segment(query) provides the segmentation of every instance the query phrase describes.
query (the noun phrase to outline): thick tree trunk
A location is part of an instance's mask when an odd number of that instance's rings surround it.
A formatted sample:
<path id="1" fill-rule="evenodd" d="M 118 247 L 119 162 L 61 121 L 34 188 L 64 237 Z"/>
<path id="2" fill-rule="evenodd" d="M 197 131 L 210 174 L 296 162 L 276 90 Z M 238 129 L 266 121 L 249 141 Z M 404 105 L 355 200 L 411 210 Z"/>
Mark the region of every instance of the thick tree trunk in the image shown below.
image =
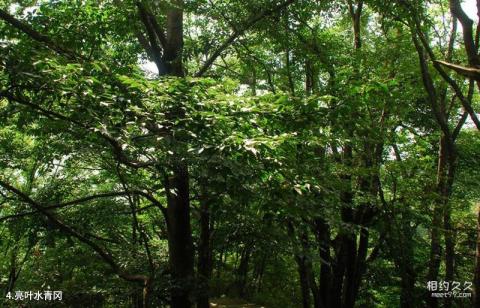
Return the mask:
<path id="1" fill-rule="evenodd" d="M 166 190 L 168 194 L 167 216 L 168 232 L 169 260 L 172 279 L 171 304 L 171 308 L 187 308 L 191 307 L 191 297 L 194 286 L 194 253 L 190 218 L 189 181 L 188 166 L 179 159 L 173 164 L 173 176 L 168 181 L 168 186 Z M 158 67 L 160 74 L 181 77 L 185 76 L 182 59 L 183 43 L 183 0 L 173 0 L 167 12 L 166 25 L 166 34 L 163 49 L 162 59 L 163 67 Z M 172 114 L 172 117 L 181 118 L 184 116 L 183 111 L 179 108 L 178 114 Z M 174 193 L 168 191 L 173 189 Z"/>
<path id="2" fill-rule="evenodd" d="M 172 280 L 171 305 L 172 308 L 187 308 L 191 307 L 191 300 L 190 298 L 193 287 L 193 272 L 194 260 L 193 245 L 190 221 L 189 182 L 187 167 L 181 164 L 176 166 L 176 170 L 174 170 L 174 175 L 169 179 L 170 189 L 175 189 L 175 194 L 169 194 L 167 210 L 168 219 L 168 230 L 169 260 Z"/>

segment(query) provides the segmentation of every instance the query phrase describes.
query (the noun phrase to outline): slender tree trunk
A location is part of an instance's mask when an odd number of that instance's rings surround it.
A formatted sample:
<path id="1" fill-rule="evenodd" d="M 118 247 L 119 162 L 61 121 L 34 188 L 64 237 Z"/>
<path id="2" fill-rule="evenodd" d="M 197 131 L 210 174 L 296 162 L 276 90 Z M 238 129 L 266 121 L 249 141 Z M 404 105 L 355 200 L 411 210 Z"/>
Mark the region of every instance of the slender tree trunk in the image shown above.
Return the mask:
<path id="1" fill-rule="evenodd" d="M 477 232 L 476 253 L 475 265 L 474 276 L 474 294 L 473 298 L 474 306 L 475 308 L 479 308 L 480 306 L 480 203 L 476 205 L 478 206 L 477 212 L 478 210 L 477 227 Z"/>
<path id="2" fill-rule="evenodd" d="M 344 278 L 348 261 L 348 236 L 347 231 L 342 230 L 342 233 L 337 236 L 336 241 L 338 245 L 335 250 L 335 257 L 334 262 L 332 267 L 334 275 L 332 275 L 332 280 L 330 289 L 331 291 L 329 297 L 328 307 L 342 307 L 342 292 L 344 284 Z"/>
<path id="3" fill-rule="evenodd" d="M 429 268 L 427 276 L 427 281 L 436 281 L 438 278 L 439 269 L 440 265 L 442 252 L 441 241 L 441 235 L 440 231 L 442 227 L 441 220 L 442 222 L 442 209 L 443 201 L 442 196 L 445 184 L 447 161 L 447 156 L 446 141 L 443 133 L 440 142 L 439 155 L 437 169 L 437 191 L 439 194 L 437 200 L 434 204 L 431 234 L 430 257 Z M 438 300 L 429 293 L 427 300 L 428 307 L 438 307 Z"/>
<path id="4" fill-rule="evenodd" d="M 220 249 L 220 254 L 219 252 L 218 260 L 216 257 L 217 262 L 216 260 L 217 267 L 216 265 L 216 277 L 219 278 L 220 278 L 220 274 L 224 263 L 224 260 L 223 262 L 225 248 L 223 244 Z"/>
<path id="5" fill-rule="evenodd" d="M 292 67 L 291 52 L 288 44 L 287 43 L 285 50 L 285 66 L 287 75 L 289 92 L 293 95 L 295 95 L 295 86 L 294 79 L 292 73 Z M 285 10 L 285 14 L 284 21 L 285 32 L 288 38 L 290 31 L 289 18 L 289 14 L 288 10 Z"/>
<path id="6" fill-rule="evenodd" d="M 18 277 L 17 270 L 17 252 L 18 250 L 16 246 L 12 252 L 11 257 L 11 258 L 9 275 L 6 288 L 5 293 L 6 294 L 13 291 L 14 289 L 15 284 Z"/>
<path id="7" fill-rule="evenodd" d="M 332 276 L 331 267 L 330 244 L 330 229 L 328 225 L 323 219 L 319 218 L 314 221 L 316 237 L 319 249 L 319 254 L 321 262 L 320 271 L 319 288 L 319 300 L 323 307 L 328 307 L 327 304 L 329 303 L 330 291 L 330 284 Z"/>
<path id="8" fill-rule="evenodd" d="M 345 246 L 346 248 L 346 269 L 342 296 L 343 302 L 342 307 L 347 308 L 351 308 L 354 306 L 355 280 L 356 265 L 355 262 L 357 256 L 356 245 L 356 236 L 353 232 L 347 235 Z"/>
<path id="9" fill-rule="evenodd" d="M 409 212 L 408 203 L 400 202 L 401 208 L 400 212 L 401 216 L 399 229 L 393 230 L 392 235 L 391 254 L 396 257 L 394 259 L 400 275 L 401 280 L 400 284 L 401 286 L 400 303 L 402 308 L 415 308 L 415 284 L 416 274 L 414 266 L 414 243 L 412 239 L 416 231 L 415 228 L 410 225 L 411 219 Z M 393 216 L 392 220 L 396 218 Z M 396 216 L 398 217 L 398 212 Z"/>
<path id="10" fill-rule="evenodd" d="M 143 307 L 145 308 L 149 308 L 151 305 L 151 297 L 153 282 L 151 279 L 147 279 L 149 280 L 146 280 L 144 285 L 142 297 L 143 301 Z"/>
<path id="11" fill-rule="evenodd" d="M 301 256 L 304 260 L 304 264 L 305 268 L 307 281 L 313 297 L 314 308 L 322 308 L 322 305 L 320 301 L 319 293 L 313 269 L 313 266 L 311 258 L 311 252 L 309 239 L 307 230 L 303 230 L 300 235 L 301 249 Z"/>
<path id="12" fill-rule="evenodd" d="M 355 265 L 355 272 L 353 286 L 353 290 L 352 295 L 353 297 L 351 301 L 353 307 L 355 302 L 357 298 L 361 283 L 362 278 L 366 269 L 366 260 L 368 248 L 369 232 L 367 228 L 362 228 L 360 232 L 358 249 L 357 254 Z"/>
<path id="13" fill-rule="evenodd" d="M 401 261 L 400 271 L 401 281 L 401 288 L 400 303 L 402 308 L 412 308 L 416 307 L 415 304 L 414 288 L 415 284 L 415 279 L 416 277 L 412 261 L 413 257 L 412 255 L 412 259 L 407 260 L 403 259 Z"/>
<path id="14" fill-rule="evenodd" d="M 257 263 L 255 270 L 256 291 L 257 293 L 260 292 L 262 284 L 263 277 L 267 260 L 268 252 L 263 252 L 261 258 L 260 262 Z"/>
<path id="15" fill-rule="evenodd" d="M 307 95 L 309 95 L 313 94 L 317 92 L 316 71 L 315 68 L 310 59 L 306 59 L 305 62 L 305 90 Z"/>
<path id="16" fill-rule="evenodd" d="M 244 297 L 246 293 L 246 289 L 248 274 L 249 263 L 253 246 L 253 243 L 247 243 L 241 254 L 240 261 L 237 272 L 237 279 L 236 283 L 238 294 L 240 297 Z"/>
<path id="17" fill-rule="evenodd" d="M 450 202 L 449 202 L 453 186 L 455 176 L 456 168 L 456 156 L 455 149 L 451 149 L 449 148 L 447 152 L 448 154 L 448 166 L 447 177 L 444 192 L 443 190 L 444 210 L 444 227 L 445 249 L 445 266 L 446 270 L 445 281 L 450 281 L 450 282 L 454 280 L 455 266 L 455 231 L 452 225 L 451 218 L 451 211 L 452 211 Z M 444 306 L 446 308 L 450 308 L 452 305 L 452 298 L 446 298 Z"/>
<path id="18" fill-rule="evenodd" d="M 298 239 L 295 233 L 295 229 L 292 221 L 287 221 L 287 227 L 288 233 L 291 239 L 295 260 L 297 264 L 298 268 L 300 285 L 302 295 L 302 299 L 303 307 L 311 307 L 311 302 L 310 291 L 312 291 L 314 300 L 314 307 L 317 308 L 319 307 L 319 298 L 315 280 L 313 273 L 312 264 L 309 258 L 309 251 L 308 236 L 306 232 L 302 232 Z"/>
<path id="19" fill-rule="evenodd" d="M 434 210 L 432 224 L 431 234 L 430 255 L 429 268 L 427 276 L 427 281 L 437 281 L 441 259 L 442 248 L 440 242 L 440 232 L 439 228 L 441 227 L 441 210 L 438 204 L 434 204 Z M 427 301 L 428 307 L 435 308 L 433 307 L 438 307 L 438 300 L 429 292 L 427 295 Z"/>
<path id="20" fill-rule="evenodd" d="M 307 275 L 306 261 L 304 256 L 296 255 L 295 258 L 298 268 L 299 278 L 302 297 L 302 307 L 305 308 L 310 308 L 311 306 L 310 293 L 309 283 Z"/>
<path id="21" fill-rule="evenodd" d="M 357 250 L 357 237 L 355 233 L 350 230 L 346 235 L 344 244 L 345 250 L 344 256 L 346 265 L 345 266 L 345 277 L 342 290 L 342 307 L 347 308 L 353 307 L 355 302 L 355 290 Z M 361 17 L 363 5 L 363 0 L 358 0 L 355 7 L 352 1 L 350 0 L 348 2 L 350 14 L 352 19 L 354 36 L 354 48 L 355 52 L 359 52 L 362 46 L 361 33 Z M 354 214 L 351 208 L 349 209 L 349 213 L 343 217 L 345 222 L 350 223 L 354 223 Z M 351 166 L 353 161 L 352 147 L 349 145 L 348 154 L 348 165 Z M 353 195 L 350 188 L 348 202 L 349 206 L 353 205 Z M 359 65 L 354 65 L 354 76 L 360 76 Z M 350 128 L 349 134 L 353 135 L 353 130 Z M 354 111 L 354 117 L 357 111 Z"/>
<path id="22" fill-rule="evenodd" d="M 205 200 L 201 200 L 200 211 L 200 240 L 198 248 L 198 283 L 199 293 L 197 299 L 197 308 L 209 308 L 209 281 L 211 277 L 212 269 L 211 233 L 210 212 L 210 207 L 208 201 L 204 199 Z"/>

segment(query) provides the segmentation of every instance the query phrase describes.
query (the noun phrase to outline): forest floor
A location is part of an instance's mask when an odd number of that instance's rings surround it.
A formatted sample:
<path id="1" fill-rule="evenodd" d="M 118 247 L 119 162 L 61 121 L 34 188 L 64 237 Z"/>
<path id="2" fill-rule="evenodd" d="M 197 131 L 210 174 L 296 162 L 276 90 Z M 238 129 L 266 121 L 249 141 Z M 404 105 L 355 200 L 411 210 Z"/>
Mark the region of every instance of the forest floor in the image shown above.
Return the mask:
<path id="1" fill-rule="evenodd" d="M 257 305 L 252 303 L 248 303 L 247 301 L 241 299 L 225 298 L 218 298 L 216 299 L 211 299 L 210 302 L 210 307 L 215 308 L 266 308 L 263 306 Z"/>

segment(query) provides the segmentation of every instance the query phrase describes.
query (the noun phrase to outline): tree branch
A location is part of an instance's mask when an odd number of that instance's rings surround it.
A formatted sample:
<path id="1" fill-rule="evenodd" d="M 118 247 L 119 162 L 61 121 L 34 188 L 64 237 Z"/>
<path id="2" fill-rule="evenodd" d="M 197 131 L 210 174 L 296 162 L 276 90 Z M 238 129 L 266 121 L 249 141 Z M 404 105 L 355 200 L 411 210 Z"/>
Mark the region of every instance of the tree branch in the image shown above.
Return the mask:
<path id="1" fill-rule="evenodd" d="M 150 54 L 158 69 L 160 75 L 163 75 L 166 71 L 166 67 L 163 59 L 162 58 L 162 46 L 165 51 L 166 41 L 163 32 L 158 33 L 157 31 L 161 31 L 158 25 L 155 20 L 156 29 L 152 23 L 155 18 L 151 16 L 142 2 L 138 1 L 137 6 L 140 18 L 145 27 L 147 34 L 149 42 L 149 49 L 145 48 L 147 53 L 151 53 Z M 139 42 L 142 43 L 142 41 Z"/>
<path id="2" fill-rule="evenodd" d="M 451 135 L 447 120 L 444 115 L 439 109 L 437 101 L 438 98 L 432 78 L 428 69 L 428 66 L 426 62 L 424 51 L 422 47 L 418 41 L 417 37 L 413 31 L 412 34 L 412 39 L 418 54 L 423 84 L 428 95 L 428 99 L 430 106 L 439 126 L 444 134 L 447 138 L 449 144 L 453 146 L 453 142 L 451 139 Z"/>
<path id="3" fill-rule="evenodd" d="M 458 19 L 462 25 L 463 31 L 463 37 L 468 60 L 470 66 L 475 66 L 480 65 L 480 62 L 478 57 L 474 40 L 473 29 L 473 22 L 464 11 L 462 8 L 459 0 L 450 0 L 449 2 L 452 15 Z"/>
<path id="4" fill-rule="evenodd" d="M 117 160 L 125 165 L 135 169 L 148 167 L 152 166 L 156 164 L 156 162 L 143 162 L 135 160 L 128 158 L 124 152 L 120 143 L 106 131 L 90 127 L 85 124 L 75 120 L 67 116 L 61 114 L 54 111 L 48 110 L 36 104 L 30 102 L 17 96 L 15 96 L 8 92 L 4 91 L 0 91 L 0 98 L 2 97 L 6 98 L 10 101 L 14 101 L 22 105 L 27 106 L 35 110 L 41 114 L 51 119 L 57 119 L 71 123 L 77 126 L 90 132 L 96 133 L 108 142 L 112 146 L 113 153 Z"/>
<path id="5" fill-rule="evenodd" d="M 460 74 L 468 78 L 474 79 L 475 80 L 480 81 L 480 70 L 479 68 L 471 67 L 467 67 L 455 64 L 450 63 L 445 61 L 437 60 L 435 60 L 434 63 L 437 63 L 451 69 Z"/>
<path id="6" fill-rule="evenodd" d="M 47 36 L 35 30 L 29 25 L 24 23 L 8 13 L 4 10 L 0 9 L 0 18 L 17 29 L 26 34 L 31 38 L 38 42 L 45 44 L 49 48 L 60 54 L 64 55 L 68 58 L 76 60 L 83 59 L 83 57 L 77 54 L 73 51 L 64 47 L 63 47 L 56 43 Z"/>
<path id="7" fill-rule="evenodd" d="M 441 76 L 450 86 L 452 88 L 459 99 L 463 107 L 468 113 L 470 117 L 475 124 L 478 130 L 480 130 L 480 121 L 477 116 L 472 106 L 465 96 L 464 96 L 462 91 L 456 82 L 443 70 L 442 66 L 439 61 L 437 61 L 435 56 L 427 41 L 424 36 L 419 23 L 418 19 L 414 16 L 414 20 L 417 34 L 423 46 L 427 52 L 431 61 L 432 61 L 434 67 Z"/>
<path id="8" fill-rule="evenodd" d="M 148 281 L 148 277 L 141 275 L 132 275 L 124 272 L 111 255 L 101 247 L 84 235 L 80 234 L 80 233 L 64 223 L 60 220 L 52 213 L 43 207 L 24 193 L 1 179 L 0 180 L 0 186 L 14 194 L 21 200 L 45 216 L 62 231 L 76 238 L 81 242 L 92 248 L 112 269 L 118 276 L 128 281 L 134 281 L 144 283 Z"/>
<path id="9" fill-rule="evenodd" d="M 288 0 L 283 3 L 272 8 L 266 9 L 255 15 L 245 22 L 243 26 L 233 31 L 230 35 L 213 53 L 204 63 L 203 65 L 195 75 L 195 77 L 199 77 L 203 76 L 213 63 L 220 55 L 224 51 L 239 37 L 261 20 L 282 10 L 291 4 L 295 2 L 295 0 Z"/>

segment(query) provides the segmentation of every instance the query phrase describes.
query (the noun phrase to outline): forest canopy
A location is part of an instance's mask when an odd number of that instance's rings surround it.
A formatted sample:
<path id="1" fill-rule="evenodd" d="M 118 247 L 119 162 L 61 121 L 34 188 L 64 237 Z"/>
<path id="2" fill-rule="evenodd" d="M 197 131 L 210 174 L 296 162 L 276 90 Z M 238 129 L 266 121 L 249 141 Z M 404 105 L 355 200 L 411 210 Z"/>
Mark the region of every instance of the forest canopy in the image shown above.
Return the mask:
<path id="1" fill-rule="evenodd" d="M 368 0 L 313 1 L 303 0 L 30 0 L 18 1 L 0 0 L 0 286 L 3 306 L 62 307 L 307 307 L 480 307 L 480 100 L 480 57 L 478 52 L 480 33 L 480 0 L 406 0 L 390 1 Z"/>

